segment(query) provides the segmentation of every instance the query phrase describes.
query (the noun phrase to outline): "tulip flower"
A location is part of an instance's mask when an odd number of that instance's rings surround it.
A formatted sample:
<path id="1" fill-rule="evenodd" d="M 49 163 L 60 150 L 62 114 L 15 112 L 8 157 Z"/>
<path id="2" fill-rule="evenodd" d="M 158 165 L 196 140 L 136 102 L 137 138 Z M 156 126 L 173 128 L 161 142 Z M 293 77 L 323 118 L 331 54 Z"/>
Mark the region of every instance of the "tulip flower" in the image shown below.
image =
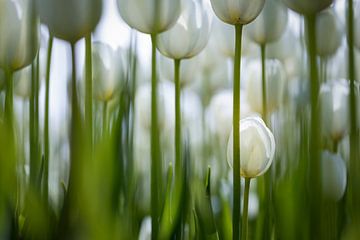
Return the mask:
<path id="1" fill-rule="evenodd" d="M 285 30 L 288 22 L 288 11 L 287 9 L 280 0 L 266 0 L 264 7 L 259 16 L 252 22 L 246 27 L 247 33 L 251 40 L 260 45 L 264 45 L 277 40 L 281 37 Z"/>
<path id="2" fill-rule="evenodd" d="M 358 26 L 360 26 L 360 14 L 355 14 L 354 19 L 354 25 L 358 27 L 356 27 L 353 29 L 354 31 L 354 41 L 355 45 L 359 50 L 360 48 L 360 28 Z M 355 5 L 354 9 L 356 13 L 359 13 L 360 9 L 360 5 L 359 3 L 355 3 Z"/>
<path id="3" fill-rule="evenodd" d="M 320 57 L 325 58 L 334 55 L 340 46 L 342 42 L 343 35 L 343 31 L 341 23 L 339 18 L 334 10 L 335 9 L 329 9 L 318 14 L 316 21 L 317 47 L 317 53 Z"/>
<path id="4" fill-rule="evenodd" d="M 51 34 L 56 37 L 67 41 L 71 43 L 74 43 L 93 32 L 99 21 L 102 13 L 102 0 L 36 0 L 37 4 L 37 8 L 42 22 L 47 25 Z"/>
<path id="5" fill-rule="evenodd" d="M 325 9 L 330 6 L 333 2 L 335 0 L 315 0 L 317 1 L 309 0 L 283 0 L 283 1 L 288 7 L 296 12 L 304 15 L 311 14 L 315 14 Z"/>
<path id="6" fill-rule="evenodd" d="M 240 173 L 245 179 L 245 186 L 243 214 L 243 224 L 242 222 L 243 230 L 243 239 L 247 239 L 248 214 L 249 192 L 251 179 L 262 175 L 271 167 L 275 152 L 275 142 L 273 133 L 267 128 L 263 120 L 258 117 L 249 117 L 240 121 L 240 142 L 241 156 Z M 228 144 L 227 153 L 228 162 L 231 167 L 233 167 L 233 143 L 234 129 L 230 136 Z"/>
<path id="7" fill-rule="evenodd" d="M 240 114 L 239 110 L 240 104 L 240 80 L 241 58 L 242 38 L 243 26 L 251 22 L 259 15 L 265 4 L 265 0 L 211 0 L 212 7 L 218 18 L 224 22 L 235 26 L 235 36 L 234 73 L 234 78 L 233 87 L 234 91 L 233 98 L 233 126 L 235 130 L 235 134 L 233 139 L 235 148 L 234 149 L 234 159 L 233 180 L 234 184 L 233 205 L 233 239 L 240 239 L 240 194 L 241 190 L 240 181 L 240 175 L 238 170 L 240 169 L 240 149 L 238 148 L 240 139 L 239 135 L 239 126 Z"/>
<path id="8" fill-rule="evenodd" d="M 202 51 L 207 44 L 210 32 L 211 20 L 210 16 L 204 2 L 196 0 L 184 0 L 181 14 L 178 20 L 171 29 L 158 35 L 158 50 L 165 56 L 174 59 L 186 59 L 194 57 Z"/>
<path id="9" fill-rule="evenodd" d="M 268 113 L 272 113 L 274 111 L 280 106 L 283 100 L 285 87 L 286 75 L 283 65 L 279 60 L 266 60 L 266 88 L 267 93 L 266 106 Z M 249 63 L 247 70 L 247 73 L 244 80 L 245 84 L 246 96 L 248 102 L 252 110 L 261 114 L 264 114 L 263 109 L 264 109 L 263 105 L 262 96 L 263 89 L 261 72 L 259 72 L 261 65 L 259 61 L 254 61 Z"/>
<path id="10" fill-rule="evenodd" d="M 321 156 L 322 176 L 322 191 L 325 199 L 337 202 L 343 197 L 346 189 L 347 181 L 347 173 L 346 166 L 344 161 L 340 155 L 331 153 L 327 151 L 323 151 Z"/>
<path id="11" fill-rule="evenodd" d="M 14 93 L 18 96 L 24 99 L 29 99 L 31 96 L 31 89 L 32 91 L 31 84 L 31 74 L 32 74 L 30 65 L 27 67 L 19 71 L 15 72 L 14 77 Z"/>
<path id="12" fill-rule="evenodd" d="M 343 138 L 346 134 L 348 130 L 349 120 L 348 104 L 349 94 L 349 83 L 345 80 L 338 81 L 333 81 L 322 85 L 320 94 L 322 107 L 322 118 L 327 120 L 323 124 L 323 128 L 322 130 L 324 135 L 331 138 L 334 143 L 339 143 Z"/>

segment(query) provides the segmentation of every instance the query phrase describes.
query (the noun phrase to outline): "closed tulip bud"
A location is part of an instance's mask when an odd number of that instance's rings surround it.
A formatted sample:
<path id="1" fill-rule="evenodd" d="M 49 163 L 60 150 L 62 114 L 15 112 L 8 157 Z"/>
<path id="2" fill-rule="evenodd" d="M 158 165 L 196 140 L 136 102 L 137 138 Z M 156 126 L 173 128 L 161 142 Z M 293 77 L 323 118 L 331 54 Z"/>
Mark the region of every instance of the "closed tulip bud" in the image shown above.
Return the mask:
<path id="1" fill-rule="evenodd" d="M 349 123 L 348 116 L 348 108 L 349 90 L 349 86 L 347 80 L 342 80 L 338 81 L 334 81 L 324 84 L 321 88 L 320 97 L 322 105 L 322 118 L 324 119 L 323 124 L 323 134 L 328 137 L 337 142 L 341 140 L 347 132 Z"/>
<path id="2" fill-rule="evenodd" d="M 258 44 L 262 45 L 279 39 L 284 32 L 287 25 L 288 15 L 288 11 L 287 9 L 280 0 L 266 0 L 264 7 L 262 11 L 258 17 L 251 23 L 247 27 L 248 36 L 252 40 Z"/>
<path id="3" fill-rule="evenodd" d="M 240 121 L 240 173 L 242 177 L 247 178 L 255 178 L 264 174 L 270 167 L 272 163 L 275 153 L 275 141 L 273 133 L 269 130 L 261 118 L 257 117 L 249 117 Z M 233 164 L 233 132 L 232 132 L 228 141 L 227 156 L 229 164 L 232 168 Z"/>
<path id="4" fill-rule="evenodd" d="M 354 10 L 355 8 L 354 12 L 355 16 L 354 17 L 354 26 L 357 26 L 355 27 L 354 28 L 354 41 L 355 45 L 359 50 L 360 48 L 360 15 L 360 3 L 358 2 L 354 2 L 355 5 Z"/>
<path id="5" fill-rule="evenodd" d="M 184 0 L 183 3 L 182 12 L 175 25 L 169 30 L 163 33 L 158 36 L 158 49 L 163 55 L 173 59 L 186 59 L 194 57 L 202 51 L 207 44 L 210 32 L 211 21 L 209 13 L 203 2 L 198 0 Z"/>
<path id="6" fill-rule="evenodd" d="M 325 9 L 331 5 L 334 1 L 335 0 L 283 0 L 283 1 L 289 8 L 298 13 L 301 14 L 307 15 L 308 14 L 315 14 Z"/>
<path id="7" fill-rule="evenodd" d="M 347 172 L 345 163 L 341 156 L 337 154 L 333 154 L 327 151 L 324 151 L 321 156 L 322 157 L 321 162 L 322 172 L 321 170 L 322 176 L 322 191 L 325 199 L 333 201 L 339 201 L 344 195 L 347 183 Z"/>
<path id="8" fill-rule="evenodd" d="M 124 21 L 132 28 L 144 33 L 151 34 L 160 33 L 165 31 L 169 29 L 174 25 L 178 18 L 181 12 L 181 0 L 117 0 L 120 14 Z"/>
<path id="9" fill-rule="evenodd" d="M 317 48 L 317 54 L 322 57 L 328 57 L 334 55 L 340 46 L 342 42 L 343 32 L 340 20 L 333 9 L 330 9 L 319 13 L 316 22 Z"/>
<path id="10" fill-rule="evenodd" d="M 7 0 L 1 0 L 0 3 L 0 67 L 4 69 L 8 69 L 12 71 L 15 71 L 24 67 L 32 63 L 39 49 L 39 23 L 35 16 L 35 12 L 33 6 L 33 1 Z"/>
<path id="11" fill-rule="evenodd" d="M 103 43 L 98 42 L 93 44 L 92 54 L 93 58 L 92 65 L 93 63 L 93 71 L 94 93 L 95 98 L 101 101 L 110 101 L 120 90 L 121 81 L 124 80 L 124 58 L 122 54 L 121 50 L 115 51 L 108 45 Z"/>
<path id="12" fill-rule="evenodd" d="M 281 62 L 277 60 L 266 60 L 266 73 L 267 101 L 267 108 L 270 113 L 274 111 L 279 107 L 283 100 L 284 94 L 286 75 L 284 68 Z M 263 113 L 262 88 L 262 82 L 261 63 L 258 61 L 254 61 L 249 64 L 246 75 L 244 76 L 245 80 L 246 88 L 246 94 L 248 102 L 253 111 L 255 111 L 259 113 Z"/>
<path id="13" fill-rule="evenodd" d="M 234 25 L 238 25 L 239 24 L 244 25 L 249 23 L 253 21 L 260 13 L 264 6 L 265 0 L 211 0 L 212 7 L 215 13 L 219 19 L 226 23 Z"/>
<path id="14" fill-rule="evenodd" d="M 55 37 L 74 43 L 92 32 L 97 25 L 101 17 L 102 11 L 102 0 L 37 0 L 37 8 L 42 22 L 48 26 L 49 30 Z"/>

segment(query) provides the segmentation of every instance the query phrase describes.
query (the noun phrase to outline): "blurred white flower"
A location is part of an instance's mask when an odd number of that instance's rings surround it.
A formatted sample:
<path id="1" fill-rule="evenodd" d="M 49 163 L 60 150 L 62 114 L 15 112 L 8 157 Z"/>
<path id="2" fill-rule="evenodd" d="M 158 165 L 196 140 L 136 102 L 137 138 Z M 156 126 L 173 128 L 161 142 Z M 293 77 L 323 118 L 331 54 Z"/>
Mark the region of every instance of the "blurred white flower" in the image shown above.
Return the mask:
<path id="1" fill-rule="evenodd" d="M 13 71 L 20 69 L 32 63 L 39 49 L 39 21 L 36 19 L 34 10 L 32 6 L 32 1 L 10 0 L 2 0 L 0 3 L 0 68 L 7 69 Z"/>
<path id="2" fill-rule="evenodd" d="M 360 2 L 358 1 L 354 1 L 354 27 L 355 25 L 354 30 L 355 45 L 359 50 L 360 48 L 360 15 Z"/>
<path id="3" fill-rule="evenodd" d="M 199 59 L 197 58 L 194 58 L 190 59 L 186 59 L 181 62 L 180 75 L 180 83 L 183 87 L 188 85 L 197 80 L 199 76 L 199 70 L 198 72 L 199 63 Z M 174 64 L 173 60 L 171 60 L 165 57 L 161 56 L 160 59 L 160 68 L 161 76 L 167 80 L 173 82 L 174 80 Z"/>
<path id="4" fill-rule="evenodd" d="M 349 123 L 348 100 L 349 102 L 349 85 L 347 81 L 343 79 L 343 80 L 334 81 L 326 83 L 321 86 L 321 90 L 320 94 L 323 124 L 323 128 L 322 130 L 324 135 L 331 138 L 333 141 L 338 142 L 344 137 L 347 132 Z"/>
<path id="5" fill-rule="evenodd" d="M 55 37 L 74 43 L 93 31 L 97 25 L 101 17 L 102 11 L 102 0 L 36 0 L 37 4 L 37 8 L 42 22 L 48 26 L 49 30 Z"/>
<path id="6" fill-rule="evenodd" d="M 247 178 L 255 178 L 264 174 L 268 170 L 272 163 L 274 157 L 275 151 L 275 141 L 273 133 L 269 130 L 261 118 L 257 117 L 249 117 L 240 121 L 240 173 L 242 177 Z M 233 132 L 232 130 L 228 143 L 227 154 L 228 162 L 231 167 L 233 166 Z"/>
<path id="7" fill-rule="evenodd" d="M 283 100 L 285 86 L 286 76 L 284 68 L 282 64 L 279 60 L 274 60 L 266 59 L 266 76 L 267 98 L 267 109 L 269 113 L 275 111 L 281 104 Z M 246 96 L 249 104 L 253 111 L 255 111 L 261 114 L 263 112 L 262 89 L 262 79 L 261 64 L 259 60 L 251 61 L 247 67 L 246 75 L 244 77 Z"/>
<path id="8" fill-rule="evenodd" d="M 97 100 L 104 101 L 110 101 L 120 90 L 121 81 L 123 81 L 125 77 L 125 69 L 124 64 L 125 58 L 122 54 L 121 49 L 114 51 L 109 45 L 99 42 L 93 43 L 92 53 L 93 61 L 92 59 L 93 69 L 93 84 L 94 96 Z"/>
<path id="9" fill-rule="evenodd" d="M 123 19 L 130 27 L 135 29 L 141 32 L 149 34 L 153 34 L 160 33 L 169 29 L 174 25 L 178 18 L 181 12 L 181 0 L 117 0 L 120 14 Z"/>
<path id="10" fill-rule="evenodd" d="M 335 11 L 331 8 L 318 14 L 316 21 L 317 48 L 317 54 L 322 57 L 328 57 L 334 55 L 340 46 L 342 42 L 343 34 L 343 27 L 340 22 L 340 20 Z"/>
<path id="11" fill-rule="evenodd" d="M 279 39 L 284 32 L 286 28 L 288 21 L 288 10 L 280 0 L 266 0 L 264 7 L 259 16 L 251 23 L 245 28 L 247 31 L 249 37 L 256 43 L 261 45 L 269 43 Z"/>
<path id="12" fill-rule="evenodd" d="M 298 13 L 306 15 L 307 14 L 314 14 L 319 12 L 325 9 L 331 5 L 334 1 L 335 0 L 283 0 L 283 1 L 289 8 Z"/>
<path id="13" fill-rule="evenodd" d="M 183 0 L 182 12 L 174 26 L 169 30 L 158 35 L 158 44 L 157 46 L 159 50 L 163 55 L 173 59 L 186 59 L 191 58 L 200 53 L 204 48 L 208 42 L 211 26 L 210 14 L 203 1 L 195 0 Z"/>
<path id="14" fill-rule="evenodd" d="M 343 159 L 337 154 L 333 154 L 327 151 L 323 151 L 321 158 L 322 190 L 325 198 L 329 200 L 335 201 L 339 201 L 344 195 L 347 183 L 347 172 L 345 163 Z"/>
<path id="15" fill-rule="evenodd" d="M 207 122 L 212 133 L 219 138 L 220 142 L 226 144 L 232 128 L 233 114 L 233 95 L 232 90 L 222 90 L 213 96 L 208 107 L 206 115 L 207 115 Z M 250 108 L 244 97 L 244 94 L 241 90 L 241 98 L 240 115 L 241 119 L 252 115 Z"/>
<path id="16" fill-rule="evenodd" d="M 259 14 L 263 8 L 265 0 L 210 0 L 214 11 L 218 18 L 225 22 L 229 24 L 235 25 L 242 24 L 242 25 L 247 24 L 254 20 Z"/>
<path id="17" fill-rule="evenodd" d="M 29 99 L 31 96 L 31 84 L 32 86 L 31 79 L 32 74 L 31 67 L 32 66 L 29 66 L 25 68 L 14 73 L 14 93 L 18 96 L 24 99 Z"/>

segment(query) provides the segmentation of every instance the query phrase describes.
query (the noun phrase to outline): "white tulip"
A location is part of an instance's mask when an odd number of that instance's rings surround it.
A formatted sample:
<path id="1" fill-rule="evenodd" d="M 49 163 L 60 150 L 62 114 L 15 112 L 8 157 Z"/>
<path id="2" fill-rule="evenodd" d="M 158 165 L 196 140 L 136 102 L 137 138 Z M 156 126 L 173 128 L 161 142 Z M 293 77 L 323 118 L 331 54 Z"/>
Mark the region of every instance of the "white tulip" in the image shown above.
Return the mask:
<path id="1" fill-rule="evenodd" d="M 347 172 L 345 163 L 341 156 L 337 154 L 333 154 L 325 150 L 322 154 L 321 158 L 322 190 L 325 198 L 329 200 L 335 201 L 339 201 L 344 195 L 347 183 Z"/>
<path id="2" fill-rule="evenodd" d="M 340 20 L 333 9 L 329 9 L 318 14 L 316 21 L 317 48 L 317 54 L 322 57 L 328 57 L 335 54 L 342 42 L 343 32 L 343 27 L 340 22 Z"/>
<path id="3" fill-rule="evenodd" d="M 18 96 L 24 99 L 29 99 L 31 96 L 31 74 L 32 76 L 31 66 L 29 66 L 27 67 L 14 73 L 14 93 Z"/>
<path id="4" fill-rule="evenodd" d="M 283 0 L 283 1 L 289 8 L 298 13 L 306 15 L 309 14 L 315 14 L 325 9 L 331 5 L 334 1 L 335 0 Z"/>
<path id="5" fill-rule="evenodd" d="M 139 240 L 151 240 L 151 217 L 147 217 L 143 219 L 141 224 L 139 236 Z"/>
<path id="6" fill-rule="evenodd" d="M 32 63 L 39 49 L 39 22 L 34 16 L 34 10 L 32 6 L 32 1 L 8 0 L 0 0 L 0 68 L 7 69 L 13 71 L 20 69 Z"/>
<path id="7" fill-rule="evenodd" d="M 158 35 L 158 44 L 157 46 L 159 50 L 163 55 L 173 59 L 186 59 L 191 58 L 198 54 L 203 50 L 207 43 L 209 38 L 211 22 L 210 15 L 203 2 L 198 0 L 184 0 L 183 3 L 182 12 L 175 25 L 169 30 Z"/>
<path id="8" fill-rule="evenodd" d="M 174 25 L 178 18 L 181 12 L 181 0 L 117 0 L 120 14 L 124 21 L 131 27 L 141 32 L 149 34 L 154 34 L 163 32 L 169 29 Z"/>
<path id="9" fill-rule="evenodd" d="M 359 50 L 360 48 L 360 2 L 356 1 L 353 3 L 355 4 L 354 11 L 354 37 L 355 45 Z"/>
<path id="10" fill-rule="evenodd" d="M 210 0 L 214 11 L 218 18 L 225 22 L 229 24 L 236 25 L 240 24 L 243 25 L 247 24 L 253 21 L 260 13 L 264 6 L 265 0 Z"/>
<path id="11" fill-rule="evenodd" d="M 287 25 L 288 15 L 288 11 L 287 9 L 280 0 L 266 0 L 263 10 L 260 14 L 253 22 L 249 24 L 246 28 L 248 35 L 252 40 L 258 44 L 262 45 L 267 43 L 272 42 L 280 38 L 284 32 Z"/>
<path id="12" fill-rule="evenodd" d="M 275 141 L 274 136 L 270 130 L 266 126 L 262 119 L 258 117 L 249 117 L 240 121 L 240 173 L 242 177 L 247 178 L 255 178 L 264 174 L 270 167 L 272 163 L 275 153 Z M 232 130 L 228 143 L 227 154 L 228 162 L 231 167 L 233 166 L 233 132 Z"/>
<path id="13" fill-rule="evenodd" d="M 277 60 L 266 60 L 266 68 L 267 106 L 268 112 L 270 113 L 276 110 L 283 101 L 285 85 L 286 76 L 284 68 L 281 62 Z M 246 94 L 248 102 L 253 111 L 255 111 L 259 113 L 263 112 L 262 89 L 262 83 L 261 62 L 253 60 L 248 66 L 244 81 L 246 86 Z"/>
<path id="14" fill-rule="evenodd" d="M 119 91 L 121 82 L 125 77 L 124 62 L 124 58 L 121 50 L 115 51 L 108 45 L 104 43 L 97 42 L 93 44 L 92 53 L 93 74 L 94 90 L 94 94 L 95 98 L 101 101 L 108 101 L 112 99 Z"/>
<path id="15" fill-rule="evenodd" d="M 42 22 L 48 26 L 49 30 L 55 37 L 74 43 L 93 31 L 97 25 L 101 17 L 102 11 L 102 0 L 36 0 L 39 14 Z"/>
<path id="16" fill-rule="evenodd" d="M 323 132 L 324 136 L 331 137 L 333 141 L 340 141 L 344 137 L 347 132 L 349 123 L 348 109 L 349 93 L 349 86 L 347 80 L 342 80 L 338 81 L 334 81 L 327 83 L 323 84 L 321 87 L 320 97 L 322 105 Z"/>

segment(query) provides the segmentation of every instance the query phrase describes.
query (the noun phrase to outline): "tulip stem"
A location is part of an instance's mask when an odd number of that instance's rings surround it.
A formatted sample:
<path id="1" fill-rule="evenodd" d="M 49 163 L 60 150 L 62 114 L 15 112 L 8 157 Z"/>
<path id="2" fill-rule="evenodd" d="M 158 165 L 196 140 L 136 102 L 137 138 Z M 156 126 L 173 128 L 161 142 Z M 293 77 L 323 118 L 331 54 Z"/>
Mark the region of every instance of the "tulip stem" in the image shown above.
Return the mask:
<path id="1" fill-rule="evenodd" d="M 48 200 L 48 195 L 49 189 L 48 190 L 49 169 L 49 157 L 50 153 L 49 146 L 49 109 L 50 87 L 50 79 L 51 61 L 53 42 L 53 37 L 54 36 L 50 35 L 48 45 L 46 73 L 45 97 L 45 106 L 44 127 L 44 170 L 43 189 L 44 199 L 47 204 Z"/>
<path id="2" fill-rule="evenodd" d="M 233 92 L 234 90 L 233 99 L 233 149 L 233 157 L 234 161 L 233 168 L 233 223 L 233 240 L 238 240 L 240 237 L 240 206 L 241 198 L 240 200 L 241 188 L 240 165 L 240 79 L 241 57 L 242 34 L 243 26 L 241 25 L 235 25 L 235 50 L 234 69 Z"/>
<path id="3" fill-rule="evenodd" d="M 349 62 L 348 66 L 350 85 L 349 103 L 350 113 L 350 177 L 350 181 L 349 185 L 351 202 L 351 212 L 353 213 L 354 221 L 360 221 L 360 209 L 357 203 L 360 201 L 360 192 L 355 190 L 360 180 L 358 172 L 359 172 L 360 167 L 358 147 L 359 145 L 359 131 L 357 123 L 358 122 L 357 111 L 356 93 L 355 76 L 355 68 L 354 41 L 354 5 L 353 0 L 348 0 L 347 28 L 348 34 L 348 62 Z"/>
<path id="4" fill-rule="evenodd" d="M 248 210 L 249 198 L 249 194 L 251 178 L 245 178 L 245 184 L 244 201 L 243 209 L 242 224 L 242 240 L 247 240 L 248 238 Z"/>
<path id="5" fill-rule="evenodd" d="M 263 114 L 263 118 L 265 123 L 268 124 L 268 120 L 267 111 L 268 111 L 267 106 L 267 92 L 266 73 L 266 46 L 267 45 L 263 44 L 261 46 L 261 54 L 262 72 L 262 98 Z"/>
<path id="6" fill-rule="evenodd" d="M 316 19 L 316 14 L 305 16 L 307 31 L 307 35 L 308 39 L 307 43 L 309 58 L 310 80 L 311 104 L 311 115 L 310 148 L 310 163 L 309 167 L 310 171 L 310 178 L 309 182 L 311 183 L 310 198 L 310 224 L 311 236 L 318 239 L 319 229 L 319 225 L 321 213 L 319 193 L 321 193 L 321 189 L 320 154 L 320 145 L 321 147 L 320 138 L 321 133 L 320 130 L 320 110 L 319 93 L 320 87 L 318 75 L 316 52 L 316 31 L 315 27 Z"/>
<path id="7" fill-rule="evenodd" d="M 105 101 L 103 103 L 103 120 L 102 118 L 103 124 L 103 136 L 105 137 L 108 133 L 108 120 L 107 116 L 108 112 L 108 103 L 109 102 Z"/>
<path id="8" fill-rule="evenodd" d="M 159 130 L 158 123 L 157 97 L 157 61 L 156 56 L 157 34 L 151 35 L 152 45 L 152 61 L 151 94 L 151 207 L 152 229 L 152 238 L 153 240 L 157 239 L 159 228 L 159 213 L 160 191 L 161 188 L 160 183 L 160 178 L 162 173 L 161 169 L 160 150 Z"/>
<path id="9" fill-rule="evenodd" d="M 180 75 L 180 68 L 181 60 L 175 58 L 174 62 L 174 66 L 175 92 L 175 174 L 178 174 L 181 167 L 182 167 L 181 160 L 181 152 L 182 146 L 181 148 L 182 143 L 181 120 L 181 96 Z"/>
<path id="10" fill-rule="evenodd" d="M 85 37 L 85 50 L 86 72 L 85 79 L 86 77 L 85 89 L 86 87 L 85 98 L 85 115 L 86 127 L 90 141 L 90 148 L 92 152 L 93 140 L 93 108 L 92 110 L 93 94 L 92 63 L 92 40 L 91 33 Z"/>

